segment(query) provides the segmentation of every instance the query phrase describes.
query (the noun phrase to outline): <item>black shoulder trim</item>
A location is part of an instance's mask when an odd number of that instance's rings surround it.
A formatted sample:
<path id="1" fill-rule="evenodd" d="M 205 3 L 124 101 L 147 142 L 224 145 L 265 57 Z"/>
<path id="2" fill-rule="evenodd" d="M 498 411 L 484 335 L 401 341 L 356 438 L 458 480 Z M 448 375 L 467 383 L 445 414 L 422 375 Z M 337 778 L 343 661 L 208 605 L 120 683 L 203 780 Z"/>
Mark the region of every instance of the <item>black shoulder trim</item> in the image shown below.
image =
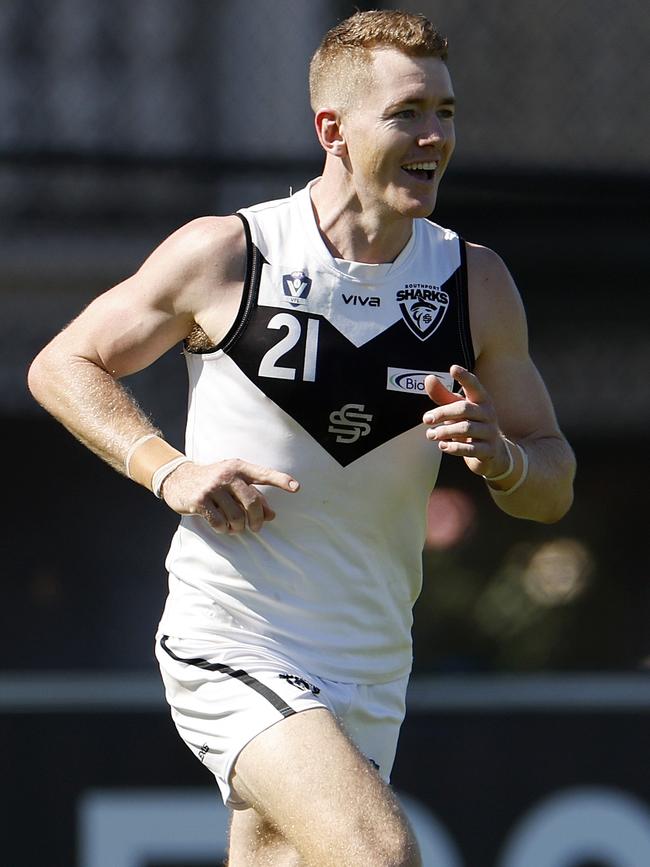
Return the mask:
<path id="1" fill-rule="evenodd" d="M 245 232 L 247 251 L 247 259 L 246 274 L 240 307 L 236 318 L 231 328 L 219 345 L 218 348 L 227 353 L 243 333 L 249 321 L 253 310 L 257 303 L 263 260 L 263 256 L 259 250 L 253 243 L 248 220 L 238 211 L 236 215 L 241 219 Z"/>
<path id="2" fill-rule="evenodd" d="M 230 329 L 219 343 L 206 349 L 191 350 L 192 354 L 208 355 L 222 349 L 225 353 L 229 350 L 244 331 L 257 300 L 263 258 L 261 253 L 253 243 L 249 223 L 241 213 L 234 214 L 241 219 L 244 229 L 246 241 L 246 270 L 241 301 L 236 317 Z"/>
<path id="3" fill-rule="evenodd" d="M 461 263 L 457 271 L 458 322 L 460 342 L 464 358 L 464 365 L 468 370 L 473 371 L 475 364 L 475 358 L 471 331 L 469 310 L 468 281 L 466 242 L 459 236 L 459 250 Z"/>

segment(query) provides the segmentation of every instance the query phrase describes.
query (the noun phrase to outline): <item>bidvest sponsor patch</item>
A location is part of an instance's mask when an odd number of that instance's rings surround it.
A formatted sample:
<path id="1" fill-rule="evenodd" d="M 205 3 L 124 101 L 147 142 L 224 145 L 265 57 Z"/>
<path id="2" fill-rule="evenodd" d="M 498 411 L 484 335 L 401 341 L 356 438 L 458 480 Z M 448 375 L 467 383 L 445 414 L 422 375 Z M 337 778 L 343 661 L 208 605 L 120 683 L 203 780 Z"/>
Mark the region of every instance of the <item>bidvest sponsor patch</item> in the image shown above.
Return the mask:
<path id="1" fill-rule="evenodd" d="M 387 370 L 387 382 L 386 389 L 388 390 L 421 395 L 425 394 L 425 390 L 424 381 L 426 376 L 431 375 L 437 376 L 447 388 L 451 389 L 453 385 L 453 379 L 449 372 L 415 370 L 389 367 Z"/>

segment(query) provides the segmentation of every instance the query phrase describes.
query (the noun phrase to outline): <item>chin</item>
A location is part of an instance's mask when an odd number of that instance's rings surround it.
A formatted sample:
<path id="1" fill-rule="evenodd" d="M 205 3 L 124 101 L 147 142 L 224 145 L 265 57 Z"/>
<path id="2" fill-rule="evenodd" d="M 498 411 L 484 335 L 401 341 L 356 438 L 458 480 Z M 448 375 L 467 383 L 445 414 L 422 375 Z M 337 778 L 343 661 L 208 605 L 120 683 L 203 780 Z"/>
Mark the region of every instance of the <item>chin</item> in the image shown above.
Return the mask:
<path id="1" fill-rule="evenodd" d="M 436 197 L 432 201 L 421 205 L 413 215 L 416 218 L 426 218 L 430 216 L 434 211 L 436 206 Z"/>
<path id="2" fill-rule="evenodd" d="M 424 200 L 412 200 L 399 209 L 403 216 L 414 219 L 419 218 L 425 218 L 431 215 L 436 205 L 437 197 L 435 195 Z"/>
<path id="3" fill-rule="evenodd" d="M 427 217 L 434 211 L 437 200 L 437 187 L 423 195 L 414 195 L 413 190 L 405 190 L 401 191 L 401 195 L 397 195 L 394 201 L 394 210 L 398 212 L 401 216 L 413 219 Z"/>

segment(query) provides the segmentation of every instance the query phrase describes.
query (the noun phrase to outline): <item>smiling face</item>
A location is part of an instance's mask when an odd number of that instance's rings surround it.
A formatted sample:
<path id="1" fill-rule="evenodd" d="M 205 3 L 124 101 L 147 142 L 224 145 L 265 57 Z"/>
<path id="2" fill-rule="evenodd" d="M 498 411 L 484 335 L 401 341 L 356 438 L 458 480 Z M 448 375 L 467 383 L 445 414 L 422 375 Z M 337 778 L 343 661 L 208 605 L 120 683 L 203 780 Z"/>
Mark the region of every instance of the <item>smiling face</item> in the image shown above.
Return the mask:
<path id="1" fill-rule="evenodd" d="M 351 184 L 363 210 L 374 210 L 384 219 L 426 217 L 434 210 L 439 183 L 454 150 L 454 95 L 447 66 L 440 58 L 411 56 L 392 48 L 378 48 L 373 50 L 368 76 L 363 76 L 358 86 L 360 91 L 340 115 L 340 131 L 345 144 L 344 160 Z M 367 79 L 367 87 L 362 86 L 363 79 Z"/>

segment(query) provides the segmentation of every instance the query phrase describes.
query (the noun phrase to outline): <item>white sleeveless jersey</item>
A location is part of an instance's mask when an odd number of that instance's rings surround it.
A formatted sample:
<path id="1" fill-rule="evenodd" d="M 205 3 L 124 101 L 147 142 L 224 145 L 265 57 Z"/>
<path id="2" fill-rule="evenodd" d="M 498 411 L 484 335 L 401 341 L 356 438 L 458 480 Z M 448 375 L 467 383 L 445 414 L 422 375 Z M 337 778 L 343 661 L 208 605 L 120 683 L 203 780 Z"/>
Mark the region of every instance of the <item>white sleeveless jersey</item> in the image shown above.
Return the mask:
<path id="1" fill-rule="evenodd" d="M 168 635 L 252 644 L 297 661 L 303 669 L 330 680 L 372 683 L 397 679 L 410 671 L 412 608 L 421 588 L 421 562 L 427 500 L 437 476 L 441 452 L 426 439 L 422 416 L 431 405 L 422 385 L 425 375 L 435 371 L 450 383 L 449 368 L 453 362 L 471 368 L 474 362 L 469 329 L 464 245 L 457 235 L 423 219 L 415 220 L 411 240 L 392 264 L 371 265 L 333 259 L 320 237 L 307 188 L 288 199 L 263 204 L 241 211 L 248 242 L 248 270 L 238 318 L 222 343 L 209 353 L 186 353 L 190 384 L 186 452 L 201 464 L 236 457 L 287 472 L 300 481 L 300 492 L 290 494 L 271 487 L 260 487 L 278 515 L 257 534 L 218 535 L 199 517 L 183 517 L 167 558 L 171 588 L 160 628 Z"/>

